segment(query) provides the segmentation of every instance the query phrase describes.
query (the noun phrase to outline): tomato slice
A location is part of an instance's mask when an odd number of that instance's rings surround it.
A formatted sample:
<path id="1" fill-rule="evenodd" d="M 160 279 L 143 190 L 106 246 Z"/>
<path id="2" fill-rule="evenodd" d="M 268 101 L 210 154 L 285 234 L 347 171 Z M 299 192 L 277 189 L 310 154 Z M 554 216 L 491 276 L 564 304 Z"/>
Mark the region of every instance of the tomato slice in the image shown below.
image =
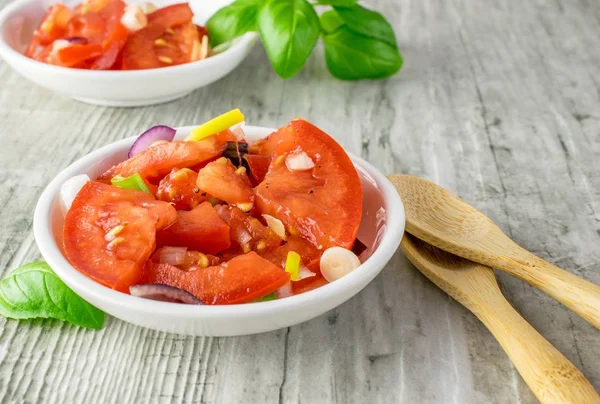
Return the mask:
<path id="1" fill-rule="evenodd" d="M 222 304 L 234 304 L 251 302 L 276 290 L 288 282 L 290 278 L 288 273 L 252 252 L 234 258 L 227 262 L 219 265 L 187 271 L 182 270 L 167 264 L 157 264 L 148 260 L 143 279 L 143 283 L 159 283 L 183 289 L 194 295 L 205 304 L 217 305 Z"/>
<path id="2" fill-rule="evenodd" d="M 291 282 L 292 288 L 292 293 L 295 295 L 307 292 L 318 288 L 329 283 L 319 272 L 314 277 L 310 277 L 296 282 Z"/>
<path id="3" fill-rule="evenodd" d="M 84 15 L 80 14 L 76 15 L 69 21 L 66 34 L 67 37 L 77 37 L 86 38 L 89 43 L 101 44 L 104 41 L 106 29 L 106 22 L 98 12 L 91 12 Z"/>
<path id="4" fill-rule="evenodd" d="M 58 3 L 51 6 L 44 16 L 39 26 L 35 31 L 31 42 L 26 52 L 26 56 L 33 57 L 37 50 L 39 45 L 49 45 L 55 40 L 63 37 L 69 21 L 73 14 L 72 10 L 64 5 L 59 3 Z"/>
<path id="5" fill-rule="evenodd" d="M 268 171 L 272 159 L 270 156 L 266 156 L 255 154 L 248 154 L 244 156 L 249 168 L 249 176 L 251 183 L 255 186 L 261 183 L 266 175 Z"/>
<path id="6" fill-rule="evenodd" d="M 195 26 L 190 22 L 175 27 L 169 33 L 166 27 L 158 23 L 150 23 L 143 29 L 131 35 L 127 41 L 123 50 L 123 55 L 122 68 L 126 70 L 158 68 L 182 64 L 196 60 L 195 54 L 200 45 L 198 32 Z"/>
<path id="7" fill-rule="evenodd" d="M 103 49 L 103 54 L 99 57 L 91 64 L 90 69 L 95 70 L 101 70 L 110 69 L 115 63 L 129 36 L 127 28 L 121 24 L 120 20 L 124 13 L 125 3 L 120 0 L 112 0 L 103 8 L 99 12 L 105 22 L 106 28 L 105 36 L 102 43 Z"/>
<path id="8" fill-rule="evenodd" d="M 72 265 L 87 276 L 112 289 L 128 292 L 130 286 L 139 282 L 144 264 L 155 248 L 155 232 L 172 224 L 177 218 L 175 209 L 166 202 L 157 201 L 151 196 L 142 192 L 124 189 L 97 182 L 91 181 L 81 188 L 65 218 L 63 233 L 63 242 L 65 254 Z"/>
<path id="9" fill-rule="evenodd" d="M 196 172 L 188 168 L 174 169 L 160 181 L 157 193 L 157 199 L 172 203 L 177 210 L 189 210 L 194 208 L 208 199 L 208 195 L 197 188 L 196 182 L 198 175 Z"/>
<path id="10" fill-rule="evenodd" d="M 179 25 L 191 22 L 193 17 L 193 13 L 188 3 L 180 3 L 158 9 L 147 16 L 149 24 L 155 23 L 161 25 L 166 28 L 170 28 Z"/>
<path id="11" fill-rule="evenodd" d="M 184 257 L 183 262 L 177 265 L 171 264 L 178 268 L 184 270 L 196 269 L 199 267 L 204 268 L 210 266 L 218 265 L 220 262 L 220 258 L 214 255 L 206 254 L 193 250 L 186 250 Z M 164 252 L 166 247 L 161 247 L 156 250 L 150 259 L 156 263 L 170 263 L 168 262 L 161 262 L 161 256 Z"/>
<path id="12" fill-rule="evenodd" d="M 109 180 L 116 175 L 127 177 L 138 172 L 143 178 L 150 179 L 162 178 L 174 168 L 185 168 L 194 166 L 203 162 L 208 161 L 222 154 L 225 147 L 225 141 L 221 141 L 214 136 L 200 142 L 188 141 L 175 141 L 158 144 L 147 149 L 129 159 L 122 162 L 111 168 L 101 175 L 98 179 L 104 181 Z"/>
<path id="13" fill-rule="evenodd" d="M 317 273 L 320 272 L 319 265 L 319 260 L 322 254 L 323 253 L 310 243 L 298 236 L 290 235 L 286 243 L 276 248 L 264 250 L 263 252 L 259 252 L 260 255 L 274 264 L 284 269 L 288 252 L 293 251 L 299 254 L 301 258 L 301 263 L 313 272 Z"/>
<path id="14" fill-rule="evenodd" d="M 216 205 L 215 209 L 219 215 L 230 228 L 230 237 L 232 242 L 244 252 L 248 252 L 252 250 L 261 251 L 268 251 L 279 246 L 282 241 L 271 229 L 265 226 L 257 219 L 249 215 L 244 214 L 239 208 L 232 206 Z"/>
<path id="15" fill-rule="evenodd" d="M 362 188 L 358 174 L 347 154 L 337 142 L 320 129 L 306 121 L 298 119 L 252 146 L 262 155 L 279 157 L 274 159 L 264 180 L 255 189 L 257 210 L 280 219 L 292 234 L 299 234 L 320 249 L 336 246 L 351 248 L 357 233 L 362 214 Z M 314 169 L 303 171 L 290 171 L 284 161 L 287 154 L 293 151 L 304 151 L 315 163 Z"/>
<path id="16" fill-rule="evenodd" d="M 177 221 L 171 226 L 158 232 L 156 236 L 158 246 L 182 246 L 205 253 L 214 254 L 224 250 L 230 246 L 229 227 L 220 217 L 210 203 L 205 202 L 190 211 L 177 211 Z"/>
<path id="17" fill-rule="evenodd" d="M 224 201 L 230 204 L 234 204 L 247 213 L 254 205 L 254 193 L 249 179 L 243 167 L 237 169 L 227 158 L 222 157 L 208 164 L 198 172 L 197 185 L 200 190 L 209 194 L 216 198 Z"/>
<path id="18" fill-rule="evenodd" d="M 75 44 L 59 49 L 57 53 L 57 62 L 62 66 L 69 67 L 74 66 L 84 61 L 101 55 L 103 49 L 101 45 L 97 44 Z"/>

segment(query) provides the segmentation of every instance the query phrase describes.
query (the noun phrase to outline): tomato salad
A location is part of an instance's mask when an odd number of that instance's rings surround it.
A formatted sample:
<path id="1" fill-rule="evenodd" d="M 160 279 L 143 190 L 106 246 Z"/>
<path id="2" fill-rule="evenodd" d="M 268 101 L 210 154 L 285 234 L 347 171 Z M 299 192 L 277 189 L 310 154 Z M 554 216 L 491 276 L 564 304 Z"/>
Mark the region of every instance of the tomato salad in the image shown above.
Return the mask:
<path id="1" fill-rule="evenodd" d="M 305 120 L 297 119 L 266 137 L 250 144 L 244 138 L 241 111 L 233 110 L 194 129 L 185 140 L 174 140 L 175 130 L 166 126 L 156 126 L 140 135 L 129 151 L 129 158 L 112 167 L 95 179 L 75 177 L 64 184 L 61 193 L 66 212 L 63 233 L 64 252 L 71 264 L 81 272 L 105 286 L 132 295 L 160 300 L 200 304 L 238 304 L 280 298 L 309 291 L 343 276 L 360 266 L 359 249 L 364 247 L 356 239 L 362 212 L 362 189 L 358 173 L 343 148 L 324 132 Z"/>
<path id="2" fill-rule="evenodd" d="M 187 3 L 177 4 L 158 9 L 149 2 L 143 8 L 135 4 L 127 4 L 121 0 L 86 0 L 72 9 L 60 3 L 51 6 L 36 29 L 25 53 L 26 56 L 45 63 L 66 67 L 96 70 L 131 70 L 157 68 L 182 64 L 204 59 L 211 53 L 207 29 L 192 23 L 193 13 Z"/>

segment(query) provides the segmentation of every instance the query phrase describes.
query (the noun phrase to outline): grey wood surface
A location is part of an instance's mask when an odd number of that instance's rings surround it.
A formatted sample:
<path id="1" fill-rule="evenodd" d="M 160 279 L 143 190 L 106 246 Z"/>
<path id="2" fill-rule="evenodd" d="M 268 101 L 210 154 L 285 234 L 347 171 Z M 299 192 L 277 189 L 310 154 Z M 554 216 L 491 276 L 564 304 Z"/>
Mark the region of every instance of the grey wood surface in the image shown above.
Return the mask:
<path id="1" fill-rule="evenodd" d="M 174 126 L 198 123 L 233 107 L 242 108 L 251 124 L 276 127 L 299 115 L 328 131 L 349 150 L 364 157 L 386 173 L 409 173 L 438 181 L 484 211 L 521 245 L 567 270 L 600 284 L 600 3 L 596 0 L 477 1 L 473 0 L 382 0 L 369 3 L 392 20 L 406 64 L 401 74 L 384 81 L 342 82 L 329 77 L 319 52 L 296 78 L 284 82 L 275 76 L 261 47 L 233 74 L 176 102 L 140 109 L 117 109 L 89 106 L 52 93 L 23 80 L 0 60 L 0 274 L 40 257 L 32 233 L 32 215 L 36 201 L 46 184 L 69 163 L 98 147 L 160 123 Z M 240 338 L 195 338 L 150 331 L 110 318 L 102 331 L 89 331 L 53 321 L 21 322 L 0 318 L 0 403 L 283 403 L 533 403 L 535 399 L 493 337 L 472 315 L 429 282 L 398 252 L 380 275 L 356 297 L 327 314 L 306 323 L 275 332 Z M 600 332 L 545 295 L 515 279 L 499 274 L 504 293 L 525 318 L 583 371 L 600 391 Z"/>

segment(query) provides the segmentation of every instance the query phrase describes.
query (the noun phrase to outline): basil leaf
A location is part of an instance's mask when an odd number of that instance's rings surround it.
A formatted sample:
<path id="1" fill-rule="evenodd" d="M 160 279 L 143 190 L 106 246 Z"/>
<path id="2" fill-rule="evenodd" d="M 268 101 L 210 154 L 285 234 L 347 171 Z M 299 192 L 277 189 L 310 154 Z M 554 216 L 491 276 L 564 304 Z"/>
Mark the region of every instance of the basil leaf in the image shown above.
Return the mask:
<path id="1" fill-rule="evenodd" d="M 346 26 L 353 31 L 367 37 L 377 39 L 396 47 L 396 40 L 394 32 L 388 21 L 379 13 L 362 7 L 358 5 L 350 7 L 335 7 L 335 9 Z"/>
<path id="2" fill-rule="evenodd" d="M 237 0 L 231 4 L 218 10 L 207 22 L 206 27 L 208 29 L 211 46 L 216 46 L 240 36 L 247 32 L 255 30 L 256 24 L 256 18 L 260 4 L 259 0 Z"/>
<path id="3" fill-rule="evenodd" d="M 327 33 L 332 33 L 336 31 L 340 27 L 344 25 L 344 21 L 340 17 L 338 13 L 334 10 L 331 10 L 324 13 L 320 16 L 320 20 L 321 28 Z"/>
<path id="4" fill-rule="evenodd" d="M 69 322 L 78 326 L 95 329 L 101 329 L 104 321 L 104 313 L 88 303 L 76 294 L 63 283 L 45 262 L 34 262 L 20 267 L 13 271 L 5 278 L 0 281 L 0 315 L 8 318 L 19 319 L 44 318 L 53 318 Z"/>
<path id="5" fill-rule="evenodd" d="M 344 6 L 351 6 L 357 3 L 357 0 L 318 0 L 316 4 L 323 5 Z"/>
<path id="6" fill-rule="evenodd" d="M 274 69 L 280 77 L 285 78 L 292 77 L 301 70 L 313 49 L 318 39 L 320 31 L 319 18 L 311 5 L 305 0 L 267 0 L 260 10 L 258 16 L 258 29 L 267 54 Z"/>
<path id="7" fill-rule="evenodd" d="M 346 26 L 342 26 L 332 34 L 323 35 L 325 49 L 326 63 L 331 74 L 342 80 L 372 79 L 388 77 L 399 71 L 403 64 L 403 60 L 397 48 L 387 43 L 355 33 Z"/>

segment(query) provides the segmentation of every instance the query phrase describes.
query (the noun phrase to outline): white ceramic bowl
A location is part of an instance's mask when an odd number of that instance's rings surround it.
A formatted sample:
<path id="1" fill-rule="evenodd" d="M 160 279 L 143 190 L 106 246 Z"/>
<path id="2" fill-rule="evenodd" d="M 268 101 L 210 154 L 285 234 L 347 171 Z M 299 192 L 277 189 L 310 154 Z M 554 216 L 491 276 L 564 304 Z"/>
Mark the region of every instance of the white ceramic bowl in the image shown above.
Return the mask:
<path id="1" fill-rule="evenodd" d="M 135 140 L 135 136 L 105 146 L 83 157 L 68 167 L 53 179 L 41 196 L 36 207 L 34 218 L 34 235 L 42 255 L 60 278 L 77 293 L 92 304 L 115 317 L 137 325 L 158 330 L 189 335 L 218 336 L 244 335 L 269 331 L 293 325 L 316 317 L 340 305 L 364 288 L 384 267 L 398 247 L 404 232 L 405 220 L 404 207 L 395 189 L 385 176 L 363 159 L 350 155 L 352 160 L 360 175 L 364 194 L 363 217 L 357 237 L 370 249 L 363 255 L 368 257 L 361 266 L 343 278 L 306 293 L 278 300 L 238 305 L 207 306 L 196 306 L 154 301 L 136 297 L 109 289 L 87 277 L 71 266 L 62 251 L 62 233 L 63 219 L 59 204 L 59 194 L 61 186 L 67 179 L 80 174 L 87 174 L 93 179 L 114 164 L 125 159 L 129 148 Z M 257 139 L 272 133 L 273 129 L 246 126 L 245 131 L 247 140 Z M 178 128 L 177 138 L 184 138 L 193 127 Z"/>
<path id="2" fill-rule="evenodd" d="M 16 0 L 4 8 L 0 13 L 0 56 L 19 74 L 38 85 L 88 103 L 109 106 L 138 106 L 155 104 L 170 101 L 184 96 L 194 90 L 212 83 L 228 74 L 240 64 L 251 51 L 257 39 L 257 33 L 248 33 L 236 40 L 234 45 L 222 53 L 197 62 L 162 68 L 132 71 L 96 71 L 68 68 L 46 64 L 26 57 L 23 53 L 42 17 L 49 6 L 59 0 Z M 195 14 L 194 23 L 203 24 L 213 12 L 230 1 L 225 0 L 189 1 Z M 160 7 L 182 1 L 172 0 L 151 0 L 155 4 Z M 81 0 L 66 0 L 65 4 L 72 6 L 81 2 Z"/>

